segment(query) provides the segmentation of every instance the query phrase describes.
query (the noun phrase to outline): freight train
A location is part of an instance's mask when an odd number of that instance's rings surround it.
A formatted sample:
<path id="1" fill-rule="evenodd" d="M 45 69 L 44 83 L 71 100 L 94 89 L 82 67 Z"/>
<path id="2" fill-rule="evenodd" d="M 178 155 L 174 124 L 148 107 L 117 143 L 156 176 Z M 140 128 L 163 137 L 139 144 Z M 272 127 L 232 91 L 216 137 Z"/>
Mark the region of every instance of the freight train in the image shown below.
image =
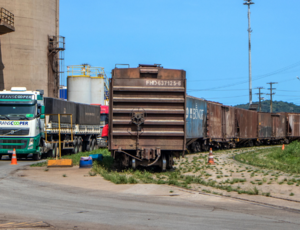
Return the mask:
<path id="1" fill-rule="evenodd" d="M 38 160 L 43 156 L 54 157 L 57 155 L 59 140 L 61 141 L 61 146 L 62 152 L 70 152 L 77 153 L 77 152 L 93 150 L 98 148 L 97 138 L 100 133 L 100 107 L 96 106 L 72 102 L 54 98 L 44 97 L 43 90 L 29 91 L 24 87 L 14 87 L 9 91 L 0 91 L 0 156 L 9 154 L 11 156 L 11 150 L 15 149 L 18 157 L 26 157 L 30 154 L 33 154 L 33 159 Z M 72 118 L 68 114 L 72 114 Z M 57 114 L 61 115 L 59 118 Z"/>
<path id="2" fill-rule="evenodd" d="M 292 113 L 265 113 L 237 108 L 199 98 L 186 95 L 186 74 L 185 70 L 166 69 L 158 65 L 140 65 L 136 68 L 117 68 L 113 69 L 110 81 L 109 128 L 109 137 L 108 146 L 113 158 L 119 161 L 122 167 L 152 166 L 157 165 L 164 170 L 173 167 L 173 157 L 178 157 L 187 150 L 194 152 L 206 151 L 211 147 L 222 149 L 265 144 L 275 144 L 288 143 L 293 140 L 300 139 L 300 114 Z"/>

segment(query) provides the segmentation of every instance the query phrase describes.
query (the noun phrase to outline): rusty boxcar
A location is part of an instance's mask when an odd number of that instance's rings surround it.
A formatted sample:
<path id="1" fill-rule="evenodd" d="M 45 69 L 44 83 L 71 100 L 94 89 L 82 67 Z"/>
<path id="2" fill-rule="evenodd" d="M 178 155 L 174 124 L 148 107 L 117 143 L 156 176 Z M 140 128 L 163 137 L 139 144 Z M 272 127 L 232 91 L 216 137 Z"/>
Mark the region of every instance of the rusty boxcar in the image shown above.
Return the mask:
<path id="1" fill-rule="evenodd" d="M 261 141 L 268 142 L 272 139 L 273 135 L 273 131 L 272 127 L 273 123 L 272 122 L 271 113 L 259 112 L 258 113 L 258 137 Z"/>
<path id="2" fill-rule="evenodd" d="M 286 133 L 287 121 L 285 114 L 286 113 L 276 113 L 271 115 L 272 121 L 272 130 L 273 138 L 276 144 L 277 143 L 281 143 L 285 142 L 287 143 Z"/>
<path id="3" fill-rule="evenodd" d="M 258 134 L 258 123 L 257 119 L 258 119 L 256 111 L 247 110 L 238 108 L 235 108 L 236 129 L 236 136 L 239 140 L 237 145 L 247 146 L 245 145 L 252 146 L 256 143 L 257 138 Z"/>
<path id="4" fill-rule="evenodd" d="M 224 104 L 208 101 L 207 102 L 207 137 L 211 147 L 212 146 L 223 148 L 229 148 L 235 146 L 235 111 L 233 107 L 227 106 L 222 105 Z"/>
<path id="5" fill-rule="evenodd" d="M 286 133 L 286 121 L 285 114 L 283 113 L 274 113 L 258 112 L 258 138 L 261 143 L 266 144 L 276 144 L 283 143 L 285 139 Z"/>
<path id="6" fill-rule="evenodd" d="M 226 148 L 235 147 L 236 140 L 235 133 L 235 111 L 234 107 L 226 106 L 222 104 L 215 102 L 209 101 L 195 97 L 187 96 L 186 135 L 187 145 L 186 143 L 188 149 L 193 152 L 205 151 L 209 149 L 209 147 Z M 197 116 L 202 115 L 198 118 Z"/>
<path id="7" fill-rule="evenodd" d="M 286 136 L 289 141 L 298 140 L 300 139 L 300 114 L 294 113 L 285 113 L 287 126 L 286 135 Z"/>
<path id="8" fill-rule="evenodd" d="M 123 167 L 130 167 L 158 165 L 164 170 L 173 166 L 173 155 L 177 156 L 185 150 L 186 144 L 185 136 L 186 94 L 186 73 L 184 70 L 170 69 L 165 69 L 159 65 L 140 65 L 136 68 L 117 68 L 113 69 L 110 81 L 110 96 L 109 105 L 110 111 L 109 128 L 109 149 L 113 157 L 118 160 Z"/>

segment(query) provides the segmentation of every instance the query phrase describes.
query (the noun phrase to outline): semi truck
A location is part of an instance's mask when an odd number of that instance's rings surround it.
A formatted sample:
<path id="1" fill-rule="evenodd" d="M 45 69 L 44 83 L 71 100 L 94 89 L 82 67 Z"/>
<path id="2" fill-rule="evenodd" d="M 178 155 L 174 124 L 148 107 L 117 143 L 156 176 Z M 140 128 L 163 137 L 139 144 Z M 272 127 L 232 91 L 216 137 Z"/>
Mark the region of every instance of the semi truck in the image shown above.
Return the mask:
<path id="1" fill-rule="evenodd" d="M 90 105 L 95 105 L 100 107 L 100 125 L 101 133 L 98 137 L 97 140 L 99 147 L 103 148 L 107 148 L 108 142 L 108 130 L 109 112 L 109 106 L 105 105 L 97 104 L 92 104 Z"/>
<path id="2" fill-rule="evenodd" d="M 13 87 L 10 91 L 4 90 L 0 92 L 0 160 L 3 155 L 9 155 L 11 158 L 12 150 L 15 149 L 18 158 L 26 157 L 32 154 L 33 160 L 38 160 L 42 157 L 56 157 L 60 142 L 62 152 L 69 152 L 76 153 L 82 151 L 90 151 L 98 148 L 97 138 L 100 134 L 100 107 L 96 106 L 72 102 L 54 98 L 44 97 L 44 90 L 38 90 L 32 91 L 28 90 L 24 87 Z"/>

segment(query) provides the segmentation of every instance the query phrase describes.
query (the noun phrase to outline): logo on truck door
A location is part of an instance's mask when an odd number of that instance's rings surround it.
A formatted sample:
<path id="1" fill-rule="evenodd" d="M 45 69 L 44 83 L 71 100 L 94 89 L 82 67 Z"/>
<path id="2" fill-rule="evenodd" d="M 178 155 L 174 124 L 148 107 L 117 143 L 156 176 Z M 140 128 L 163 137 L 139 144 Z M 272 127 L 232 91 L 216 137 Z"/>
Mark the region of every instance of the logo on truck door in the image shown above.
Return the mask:
<path id="1" fill-rule="evenodd" d="M 0 125 L 24 125 L 22 126 L 28 125 L 28 122 L 26 121 L 0 121 Z"/>

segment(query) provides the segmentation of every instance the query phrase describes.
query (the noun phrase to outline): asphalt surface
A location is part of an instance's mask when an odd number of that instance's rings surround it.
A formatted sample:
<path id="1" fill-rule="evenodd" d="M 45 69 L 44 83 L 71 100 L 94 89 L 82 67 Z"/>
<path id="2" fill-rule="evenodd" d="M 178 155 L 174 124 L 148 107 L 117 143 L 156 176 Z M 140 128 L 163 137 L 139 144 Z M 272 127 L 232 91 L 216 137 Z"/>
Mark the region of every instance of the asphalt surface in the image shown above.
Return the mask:
<path id="1" fill-rule="evenodd" d="M 300 212 L 293 212 L 245 202 L 233 201 L 229 198 L 215 198 L 200 194 L 200 200 L 194 201 L 172 197 L 150 196 L 123 194 L 94 190 L 83 189 L 29 180 L 25 177 L 15 176 L 14 172 L 26 165 L 34 163 L 30 160 L 18 161 L 18 166 L 10 165 L 9 160 L 1 160 L 0 165 L 0 225 L 6 223 L 35 223 L 43 221 L 48 227 L 40 228 L 36 227 L 31 229 L 198 229 L 273 229 L 300 229 Z"/>

